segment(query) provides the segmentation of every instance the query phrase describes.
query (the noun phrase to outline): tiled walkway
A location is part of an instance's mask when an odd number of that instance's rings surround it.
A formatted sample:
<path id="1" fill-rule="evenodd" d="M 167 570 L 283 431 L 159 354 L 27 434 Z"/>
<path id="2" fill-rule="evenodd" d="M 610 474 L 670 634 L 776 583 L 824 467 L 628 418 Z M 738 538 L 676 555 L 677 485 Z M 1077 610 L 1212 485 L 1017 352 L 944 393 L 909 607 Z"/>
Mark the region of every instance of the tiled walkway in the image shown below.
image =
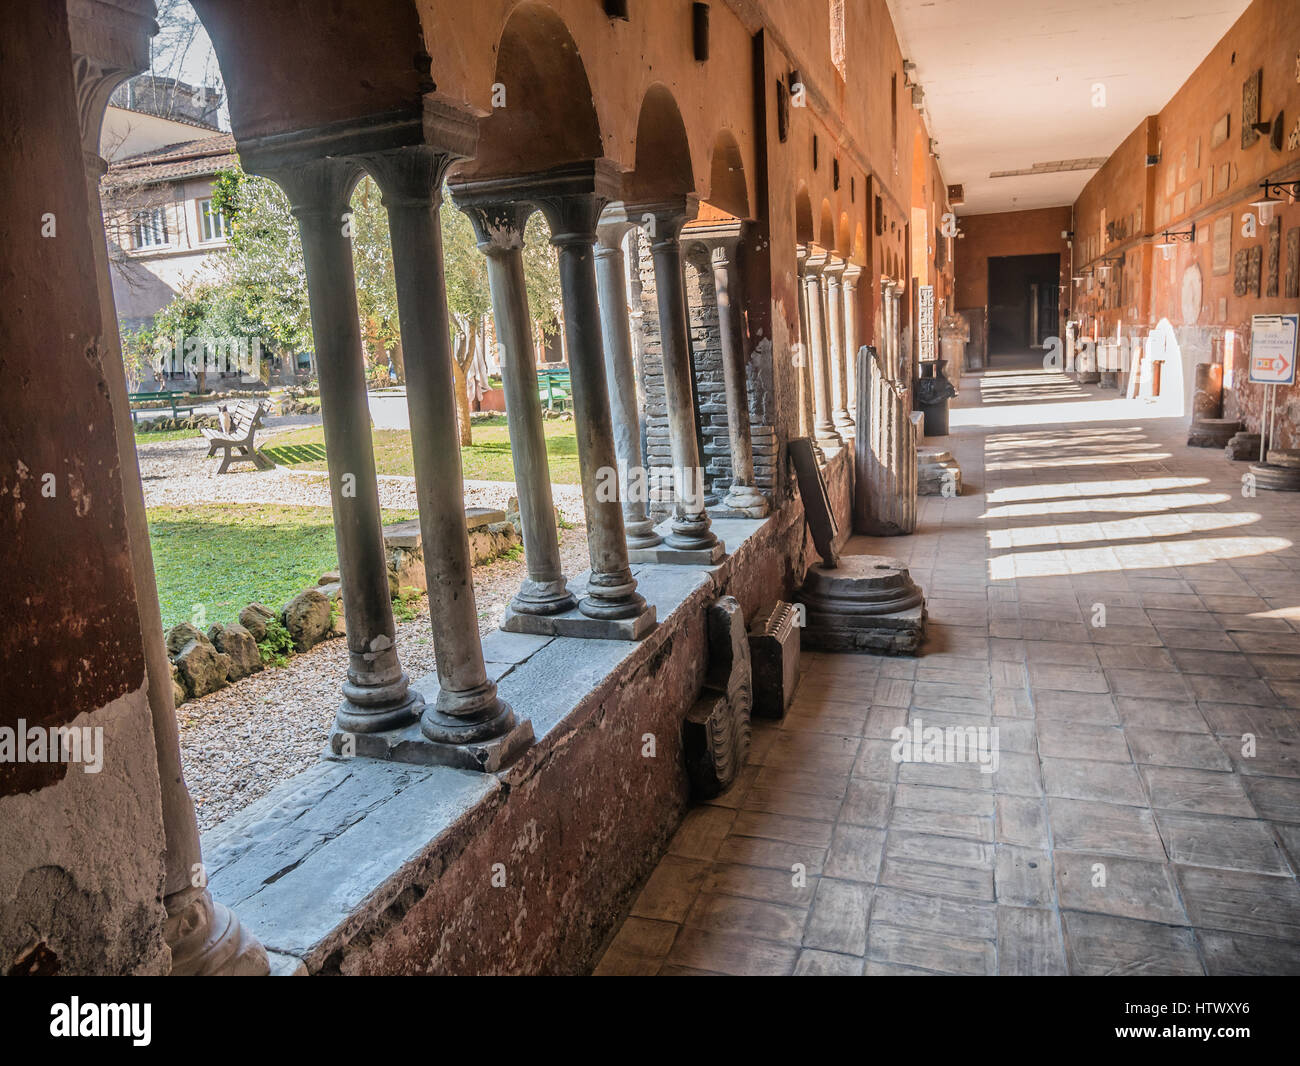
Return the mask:
<path id="1" fill-rule="evenodd" d="M 932 625 L 924 654 L 915 660 L 807 653 L 795 706 L 780 725 L 757 724 L 749 766 L 729 794 L 690 813 L 596 970 L 597 974 L 767 973 L 1159 974 L 1300 973 L 1300 549 L 1300 495 L 1262 492 L 1243 498 L 1244 465 L 1184 444 L 1185 423 L 1053 374 L 1002 372 L 966 380 L 951 437 L 968 486 L 960 499 L 925 498 L 918 534 L 882 542 L 855 537 L 848 550 L 900 556 L 926 591 Z M 994 774 L 970 764 L 894 763 L 890 731 L 916 718 L 928 726 L 998 726 L 1000 758 Z"/>

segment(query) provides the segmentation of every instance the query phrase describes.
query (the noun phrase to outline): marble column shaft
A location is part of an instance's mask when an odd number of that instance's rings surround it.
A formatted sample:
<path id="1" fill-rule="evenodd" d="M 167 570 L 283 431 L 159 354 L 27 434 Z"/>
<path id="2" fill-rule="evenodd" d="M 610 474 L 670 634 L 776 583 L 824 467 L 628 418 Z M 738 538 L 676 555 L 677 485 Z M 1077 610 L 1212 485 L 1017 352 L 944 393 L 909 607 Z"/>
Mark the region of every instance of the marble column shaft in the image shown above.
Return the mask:
<path id="1" fill-rule="evenodd" d="M 322 158 L 269 174 L 286 192 L 301 235 L 320 388 L 322 417 L 349 653 L 349 667 L 336 720 L 339 730 L 362 733 L 379 732 L 399 727 L 416 718 L 424 700 L 411 690 L 398 658 L 371 433 L 349 228 L 345 217 L 360 168 L 356 163 Z"/>
<path id="2" fill-rule="evenodd" d="M 839 447 L 843 442 L 835 427 L 832 416 L 830 386 L 830 364 L 827 340 L 827 328 L 823 273 L 828 261 L 827 253 L 818 249 L 811 249 L 805 264 L 804 280 L 809 331 L 809 358 L 812 370 L 814 409 L 814 434 L 817 441 L 824 446 Z"/>
<path id="3" fill-rule="evenodd" d="M 680 237 L 682 227 L 696 212 L 693 198 L 687 198 L 629 208 L 630 214 L 650 216 L 653 220 L 651 240 L 659 317 L 663 370 L 668 415 L 676 501 L 665 543 L 672 548 L 691 551 L 712 549 L 718 542 L 705 507 L 705 491 L 694 400 L 692 360 L 689 344 Z"/>
<path id="4" fill-rule="evenodd" d="M 848 376 L 847 367 L 850 354 L 845 345 L 845 330 L 843 288 L 843 281 L 846 265 L 842 259 L 831 259 L 824 270 L 828 331 L 827 341 L 830 376 L 830 389 L 833 424 L 843 437 L 852 434 L 854 422 L 849 412 Z"/>
<path id="5" fill-rule="evenodd" d="M 517 201 L 490 202 L 477 196 L 468 202 L 456 199 L 474 227 L 480 248 L 487 258 L 489 285 L 500 358 L 528 576 L 510 603 L 513 612 L 542 615 L 555 614 L 577 606 L 562 569 L 540 397 L 523 260 L 524 236 L 533 205 Z"/>
<path id="6" fill-rule="evenodd" d="M 858 325 L 859 306 L 858 301 L 858 285 L 862 272 L 862 267 L 849 263 L 844 273 L 842 285 L 844 320 L 844 347 L 846 380 L 845 391 L 849 406 L 849 416 L 856 423 L 857 412 L 854 408 L 857 396 L 857 354 L 860 343 Z"/>
<path id="7" fill-rule="evenodd" d="M 642 453 L 636 377 L 627 295 L 626 267 L 622 241 L 626 235 L 636 231 L 618 203 L 604 209 L 597 231 L 595 263 L 607 381 L 615 446 L 620 469 L 619 482 L 627 546 L 632 549 L 652 548 L 663 542 L 647 510 L 648 475 Z"/>
<path id="8" fill-rule="evenodd" d="M 458 745 L 483 743 L 509 733 L 516 723 L 513 710 L 498 698 L 495 684 L 487 676 L 478 629 L 467 528 L 451 359 L 450 324 L 446 301 L 440 210 L 443 177 L 454 156 L 420 145 L 368 158 L 365 163 L 379 184 L 388 213 L 402 340 L 417 495 L 430 615 L 440 690 L 435 706 L 424 709 L 420 732 L 437 744 Z"/>
<path id="9" fill-rule="evenodd" d="M 722 505 L 729 510 L 742 512 L 749 517 L 761 517 L 768 512 L 767 499 L 756 489 L 747 381 L 745 329 L 741 311 L 741 272 L 739 258 L 743 228 L 737 223 L 734 234 L 704 235 L 705 244 L 709 246 L 718 316 L 732 474 L 732 482 Z"/>
<path id="10" fill-rule="evenodd" d="M 558 192 L 553 189 L 540 190 L 535 201 L 547 217 L 558 253 L 565 336 L 569 361 L 591 569 L 586 593 L 578 608 L 587 617 L 617 620 L 653 616 L 653 609 L 646 605 L 630 569 L 621 502 L 607 498 L 601 487 L 609 471 L 618 471 L 607 384 L 594 263 L 597 221 L 608 197 L 598 192 Z"/>

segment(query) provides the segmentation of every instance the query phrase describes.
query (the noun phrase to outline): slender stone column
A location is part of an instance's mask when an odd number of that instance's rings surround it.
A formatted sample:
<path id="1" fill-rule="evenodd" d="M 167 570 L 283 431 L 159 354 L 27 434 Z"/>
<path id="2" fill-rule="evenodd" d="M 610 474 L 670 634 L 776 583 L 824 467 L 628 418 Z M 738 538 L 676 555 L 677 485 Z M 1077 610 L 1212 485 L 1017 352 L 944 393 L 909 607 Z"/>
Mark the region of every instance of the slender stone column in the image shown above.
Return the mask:
<path id="1" fill-rule="evenodd" d="M 622 243 L 625 235 L 634 229 L 621 203 L 604 208 L 597 231 L 595 263 L 607 378 L 615 444 L 621 475 L 619 480 L 627 545 L 632 550 L 654 548 L 663 541 L 647 511 L 648 476 L 642 454 L 636 381 L 626 283 L 626 266 Z"/>
<path id="2" fill-rule="evenodd" d="M 856 369 L 859 344 L 858 318 L 859 310 L 857 288 L 863 270 L 860 266 L 850 263 L 846 267 L 843 277 L 842 290 L 844 317 L 844 363 L 846 370 L 846 384 L 845 393 L 849 403 L 849 416 L 856 421 L 856 413 L 852 406 L 856 404 L 857 390 L 857 378 Z"/>
<path id="3" fill-rule="evenodd" d="M 513 629 L 513 614 L 550 615 L 575 608 L 577 599 L 569 592 L 561 561 L 542 414 L 523 261 L 524 232 L 534 206 L 520 201 L 490 200 L 481 192 L 466 198 L 453 189 L 453 197 L 472 222 L 480 248 L 487 257 L 488 275 L 499 349 L 528 576 L 512 600 L 502 629 Z"/>
<path id="4" fill-rule="evenodd" d="M 424 708 L 420 725 L 422 735 L 433 744 L 431 762 L 494 772 L 531 741 L 531 726 L 519 727 L 513 709 L 498 697 L 496 683 L 488 678 L 481 646 L 472 579 L 451 365 L 449 316 L 447 311 L 440 216 L 443 177 L 454 156 L 427 146 L 415 146 L 367 157 L 364 162 L 379 184 L 388 213 L 402 338 L 418 507 L 439 687 L 436 705 Z"/>
<path id="5" fill-rule="evenodd" d="M 710 252 L 719 325 L 732 471 L 732 483 L 721 505 L 727 510 L 756 519 L 768 513 L 768 500 L 755 488 L 754 464 L 746 370 L 745 333 L 741 312 L 741 278 L 738 254 L 743 233 L 743 222 L 690 230 L 691 236 L 704 241 Z"/>
<path id="6" fill-rule="evenodd" d="M 726 552 L 711 528 L 705 504 L 705 490 L 695 412 L 680 239 L 681 228 L 697 213 L 695 197 L 683 197 L 673 200 L 628 207 L 629 215 L 652 219 L 651 245 L 653 257 L 676 499 L 665 544 L 672 549 L 693 553 L 682 562 L 709 563 L 719 561 Z"/>
<path id="7" fill-rule="evenodd" d="M 813 428 L 815 423 L 815 407 L 813 397 L 813 383 L 811 361 L 811 329 L 807 298 L 806 267 L 809 254 L 808 245 L 797 245 L 796 253 L 798 285 L 799 335 L 801 358 L 799 363 L 802 394 L 800 430 L 806 432 L 818 464 L 825 464 L 825 455 L 818 442 Z"/>
<path id="8" fill-rule="evenodd" d="M 826 314 L 823 296 L 823 273 L 828 261 L 827 253 L 813 246 L 805 263 L 804 281 L 809 332 L 809 349 L 808 356 L 812 370 L 814 409 L 814 436 L 820 445 L 839 448 L 843 442 L 832 421 L 830 386 L 830 365 L 826 339 Z"/>
<path id="9" fill-rule="evenodd" d="M 855 423 L 849 412 L 848 376 L 847 369 L 850 353 L 845 344 L 845 328 L 842 283 L 846 265 L 843 260 L 831 259 L 824 271 L 826 291 L 828 330 L 828 353 L 829 357 L 833 423 L 842 436 L 851 435 Z"/>
<path id="10" fill-rule="evenodd" d="M 152 3 L 111 4 L 88 0 L 69 24 L 74 85 L 77 97 L 87 186 L 89 233 L 102 322 L 101 364 L 113 414 L 125 520 L 145 662 L 147 692 L 158 771 L 164 855 L 163 903 L 166 914 L 162 934 L 171 954 L 171 975 L 263 976 L 270 971 L 265 949 L 240 923 L 236 915 L 210 895 L 204 870 L 196 812 L 184 778 L 170 665 L 166 649 L 143 490 L 135 447 L 98 183 L 108 168 L 98 151 L 104 113 L 114 87 L 148 65 L 148 37 L 155 31 Z"/>
<path id="11" fill-rule="evenodd" d="M 887 278 L 882 281 L 882 302 L 883 336 L 880 348 L 883 355 L 883 374 L 890 380 L 898 378 L 899 368 L 897 359 L 896 324 L 895 283 Z"/>
<path id="12" fill-rule="evenodd" d="M 267 174 L 285 190 L 301 233 L 321 397 L 321 407 L 350 663 L 335 724 L 341 732 L 367 734 L 399 728 L 416 719 L 423 708 L 423 698 L 412 689 L 398 659 L 372 443 L 350 239 L 345 217 L 361 167 L 346 160 L 325 158 L 288 166 Z M 409 375 L 411 340 L 403 334 Z"/>
<path id="13" fill-rule="evenodd" d="M 569 360 L 591 568 L 586 593 L 578 605 L 581 613 L 591 618 L 621 622 L 609 635 L 638 639 L 654 626 L 655 612 L 639 593 L 630 568 L 621 505 L 604 489 L 612 472 L 616 477 L 617 461 L 609 403 L 594 265 L 597 221 L 618 181 L 613 163 L 602 160 L 557 170 L 519 181 L 533 188 L 529 197 L 545 214 L 552 230 L 552 243 L 558 250 L 565 335 Z"/>

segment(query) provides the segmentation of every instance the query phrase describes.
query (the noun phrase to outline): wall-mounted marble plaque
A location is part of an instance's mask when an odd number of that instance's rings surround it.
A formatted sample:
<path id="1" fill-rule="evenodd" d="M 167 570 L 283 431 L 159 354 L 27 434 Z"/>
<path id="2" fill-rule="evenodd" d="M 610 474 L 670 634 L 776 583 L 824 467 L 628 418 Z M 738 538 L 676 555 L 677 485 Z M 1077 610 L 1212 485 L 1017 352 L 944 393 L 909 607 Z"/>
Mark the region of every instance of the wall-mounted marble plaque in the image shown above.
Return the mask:
<path id="1" fill-rule="evenodd" d="M 1186 195 L 1183 191 L 1174 196 L 1172 207 L 1173 217 L 1177 218 L 1182 216 L 1186 210 Z"/>
<path id="2" fill-rule="evenodd" d="M 1225 142 L 1228 138 L 1230 130 L 1230 113 L 1225 113 L 1212 127 L 1210 148 L 1214 148 Z"/>
<path id="3" fill-rule="evenodd" d="M 1187 191 L 1187 207 L 1190 211 L 1200 204 L 1202 197 L 1202 183 L 1198 181 L 1191 186 Z"/>
<path id="4" fill-rule="evenodd" d="M 1267 271 L 1265 286 L 1265 296 L 1270 297 L 1277 297 L 1279 289 L 1279 274 L 1281 243 L 1281 218 L 1274 218 L 1269 228 Z"/>
<path id="5" fill-rule="evenodd" d="M 1215 220 L 1213 227 L 1213 245 L 1212 274 L 1216 276 L 1226 275 L 1231 267 L 1232 219 L 1232 215 L 1225 215 Z"/>
<path id="6" fill-rule="evenodd" d="M 1249 269 L 1249 249 L 1239 249 L 1234 258 L 1234 295 L 1239 297 L 1247 295 Z"/>
<path id="7" fill-rule="evenodd" d="M 1295 227 L 1288 231 L 1286 243 L 1286 272 L 1284 294 L 1286 298 L 1291 299 L 1300 298 L 1300 227 Z"/>
<path id="8" fill-rule="evenodd" d="M 1243 83 L 1242 97 L 1241 145 L 1243 149 L 1251 147 L 1259 138 L 1259 133 L 1252 128 L 1252 124 L 1260 121 L 1260 95 L 1262 76 L 1262 68 L 1252 73 Z"/>
<path id="9" fill-rule="evenodd" d="M 1259 298 L 1261 294 L 1261 282 L 1263 258 L 1263 246 L 1255 245 L 1249 251 L 1249 266 L 1247 287 L 1249 295 Z"/>
<path id="10" fill-rule="evenodd" d="M 1221 193 L 1227 191 L 1230 186 L 1231 181 L 1230 172 L 1230 163 L 1223 163 L 1219 169 L 1219 178 L 1217 191 Z"/>

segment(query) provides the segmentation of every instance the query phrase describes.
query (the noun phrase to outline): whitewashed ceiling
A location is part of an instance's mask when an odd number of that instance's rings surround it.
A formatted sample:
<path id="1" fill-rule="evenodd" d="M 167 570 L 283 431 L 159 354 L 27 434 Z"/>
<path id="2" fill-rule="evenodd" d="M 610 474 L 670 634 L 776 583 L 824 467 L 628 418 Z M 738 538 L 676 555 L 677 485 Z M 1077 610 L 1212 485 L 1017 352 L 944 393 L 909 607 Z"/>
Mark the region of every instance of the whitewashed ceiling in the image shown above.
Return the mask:
<path id="1" fill-rule="evenodd" d="M 917 65 L 910 76 L 923 87 L 925 111 L 947 183 L 964 185 L 965 199 L 960 215 L 1070 205 L 1096 169 L 1065 170 L 992 178 L 990 172 L 1022 170 L 1066 160 L 1093 160 L 1110 155 L 1143 118 L 1160 110 L 1248 6 L 1248 0 L 887 0 L 904 56 Z M 1106 106 L 1094 106 L 1100 85 Z"/>

